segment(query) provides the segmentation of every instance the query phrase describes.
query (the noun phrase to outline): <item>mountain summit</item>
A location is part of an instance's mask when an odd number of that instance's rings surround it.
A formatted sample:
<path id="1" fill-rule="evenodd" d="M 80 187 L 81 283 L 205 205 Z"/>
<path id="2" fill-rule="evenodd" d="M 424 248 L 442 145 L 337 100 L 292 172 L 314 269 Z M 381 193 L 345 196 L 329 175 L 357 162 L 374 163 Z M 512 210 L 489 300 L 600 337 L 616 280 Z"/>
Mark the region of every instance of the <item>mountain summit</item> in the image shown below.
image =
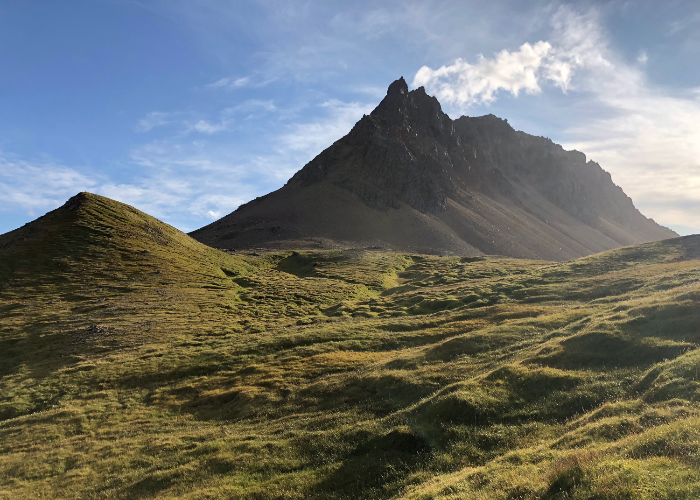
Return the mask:
<path id="1" fill-rule="evenodd" d="M 470 255 L 495 254 L 523 258 L 566 260 L 618 247 L 678 236 L 672 231 L 643 216 L 620 187 L 613 183 L 610 174 L 579 151 L 567 151 L 548 139 L 514 130 L 507 121 L 492 115 L 452 119 L 443 112 L 437 98 L 427 95 L 423 87 L 410 91 L 403 77 L 389 85 L 387 95 L 369 116 L 363 116 L 346 136 L 334 143 L 294 175 L 283 188 L 241 206 L 236 211 L 190 235 L 211 246 L 227 248 L 273 247 L 286 248 L 353 246 L 376 246 L 393 250 Z"/>

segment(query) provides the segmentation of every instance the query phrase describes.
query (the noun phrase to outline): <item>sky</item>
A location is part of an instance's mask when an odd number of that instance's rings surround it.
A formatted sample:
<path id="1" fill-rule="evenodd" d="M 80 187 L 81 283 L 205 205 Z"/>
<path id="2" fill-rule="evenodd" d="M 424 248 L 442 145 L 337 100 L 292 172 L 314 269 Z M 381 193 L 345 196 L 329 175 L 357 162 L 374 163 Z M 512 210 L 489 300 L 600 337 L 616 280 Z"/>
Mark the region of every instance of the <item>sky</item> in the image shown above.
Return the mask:
<path id="1" fill-rule="evenodd" d="M 578 149 L 605 168 L 645 215 L 683 234 L 700 233 L 700 2 L 641 0 L 597 2 L 521 1 L 462 1 L 118 0 L 3 0 L 0 4 L 0 233 L 10 231 L 57 207 L 79 191 L 90 191 L 128 203 L 188 232 L 232 212 L 239 205 L 281 187 L 292 174 L 351 129 L 352 125 L 381 101 L 390 83 L 403 75 L 411 88 L 425 86 L 452 118 L 493 114 L 507 119 L 516 130 L 547 137 L 569 149 Z"/>

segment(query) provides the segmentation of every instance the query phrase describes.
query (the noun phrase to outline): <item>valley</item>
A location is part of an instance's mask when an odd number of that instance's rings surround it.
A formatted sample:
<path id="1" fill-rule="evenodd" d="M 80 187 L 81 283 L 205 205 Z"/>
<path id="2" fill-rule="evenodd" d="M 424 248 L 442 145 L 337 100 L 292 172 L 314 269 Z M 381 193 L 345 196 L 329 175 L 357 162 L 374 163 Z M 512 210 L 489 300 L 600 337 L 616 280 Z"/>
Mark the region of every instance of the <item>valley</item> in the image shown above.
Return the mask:
<path id="1" fill-rule="evenodd" d="M 700 237 L 692 236 L 626 247 L 563 263 L 484 256 L 440 256 L 369 249 L 219 251 L 198 243 L 177 230 L 129 206 L 83 192 L 62 207 L 0 239 L 0 498 L 74 498 L 415 499 L 696 498 L 700 492 L 700 382 L 698 378 L 700 330 Z"/>

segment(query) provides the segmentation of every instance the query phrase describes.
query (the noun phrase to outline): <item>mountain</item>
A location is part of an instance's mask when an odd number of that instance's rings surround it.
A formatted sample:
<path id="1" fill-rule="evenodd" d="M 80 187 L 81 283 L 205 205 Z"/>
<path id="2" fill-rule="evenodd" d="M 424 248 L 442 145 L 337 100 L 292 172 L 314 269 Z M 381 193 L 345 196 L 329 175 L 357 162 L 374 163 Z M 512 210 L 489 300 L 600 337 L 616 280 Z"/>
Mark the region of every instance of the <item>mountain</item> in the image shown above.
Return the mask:
<path id="1" fill-rule="evenodd" d="M 632 201 L 601 167 L 577 151 L 566 151 L 548 139 L 515 131 L 507 122 L 492 115 L 451 119 L 441 109 L 439 102 L 421 87 L 410 92 L 403 77 L 390 85 L 386 96 L 369 116 L 364 116 L 347 135 L 330 146 L 299 171 L 281 189 L 247 203 L 225 217 L 190 234 L 196 239 L 214 247 L 234 249 L 259 247 L 280 248 L 369 247 L 427 253 L 470 255 L 492 254 L 531 259 L 566 260 L 623 246 L 678 236 L 674 232 L 643 216 L 634 206 Z"/>
<path id="2" fill-rule="evenodd" d="M 0 238 L 0 499 L 129 498 L 225 498 L 254 500 L 569 499 L 695 499 L 700 497 L 700 379 L 700 235 L 630 246 L 562 263 L 495 257 L 436 256 L 357 249 L 225 253 L 208 247 L 131 206 L 83 192 L 52 212 Z"/>

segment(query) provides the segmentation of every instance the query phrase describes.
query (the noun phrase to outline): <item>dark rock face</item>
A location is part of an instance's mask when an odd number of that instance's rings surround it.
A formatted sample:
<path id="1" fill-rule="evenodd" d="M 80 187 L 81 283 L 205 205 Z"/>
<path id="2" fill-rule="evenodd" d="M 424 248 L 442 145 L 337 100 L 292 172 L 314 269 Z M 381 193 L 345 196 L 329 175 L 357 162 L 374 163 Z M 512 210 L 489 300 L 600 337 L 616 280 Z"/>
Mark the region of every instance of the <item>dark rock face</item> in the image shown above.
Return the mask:
<path id="1" fill-rule="evenodd" d="M 474 118 L 462 117 L 453 121 L 443 112 L 437 99 L 426 94 L 422 86 L 410 93 L 402 77 L 390 86 L 386 97 L 370 116 L 364 116 L 346 136 L 309 163 L 289 181 L 306 185 L 326 179 L 356 194 L 369 206 L 382 210 L 399 207 L 401 201 L 422 212 L 437 213 L 446 208 L 447 198 L 455 194 L 457 187 L 477 188 L 489 196 L 498 193 L 508 197 L 518 197 L 512 184 L 523 180 L 530 183 L 551 202 L 592 227 L 599 226 L 598 217 L 602 212 L 623 225 L 636 215 L 633 203 L 597 163 L 587 162 L 584 154 L 577 151 L 567 151 L 549 140 L 515 131 L 507 122 L 492 115 Z"/>
<path id="2" fill-rule="evenodd" d="M 426 95 L 423 90 L 409 92 L 405 81 L 401 78 L 390 86 L 386 97 L 370 116 L 364 116 L 353 128 L 348 135 L 323 152 L 292 177 L 290 183 L 298 182 L 306 186 L 322 180 L 329 180 L 334 184 L 358 195 L 368 206 L 381 210 L 400 207 L 401 201 L 421 212 L 437 212 L 446 208 L 447 197 L 454 191 L 454 183 L 450 176 L 454 169 L 444 143 L 448 143 L 449 137 L 444 134 L 445 127 L 450 131 L 452 122 L 448 116 L 443 113 L 437 100 Z"/>
<path id="3" fill-rule="evenodd" d="M 571 258 L 624 245 L 677 236 L 639 213 L 632 202 L 601 167 L 576 151 L 567 151 L 549 140 L 514 130 L 507 122 L 492 115 L 452 119 L 443 112 L 437 99 L 427 95 L 422 87 L 410 92 L 403 77 L 390 85 L 386 96 L 369 116 L 364 116 L 347 135 L 333 144 L 296 173 L 282 189 L 240 207 L 236 212 L 191 234 L 205 243 L 228 247 L 276 244 L 313 238 L 344 244 L 384 243 L 386 247 L 406 250 L 422 248 L 437 252 L 486 253 L 554 259 Z M 341 203 L 337 188 L 353 195 Z M 393 227 L 398 219 L 410 224 L 402 229 Z M 393 226 L 382 231 L 377 220 Z M 414 231 L 408 239 L 397 233 Z M 537 248 L 527 249 L 529 238 Z M 401 215 L 393 211 L 416 212 Z"/>

